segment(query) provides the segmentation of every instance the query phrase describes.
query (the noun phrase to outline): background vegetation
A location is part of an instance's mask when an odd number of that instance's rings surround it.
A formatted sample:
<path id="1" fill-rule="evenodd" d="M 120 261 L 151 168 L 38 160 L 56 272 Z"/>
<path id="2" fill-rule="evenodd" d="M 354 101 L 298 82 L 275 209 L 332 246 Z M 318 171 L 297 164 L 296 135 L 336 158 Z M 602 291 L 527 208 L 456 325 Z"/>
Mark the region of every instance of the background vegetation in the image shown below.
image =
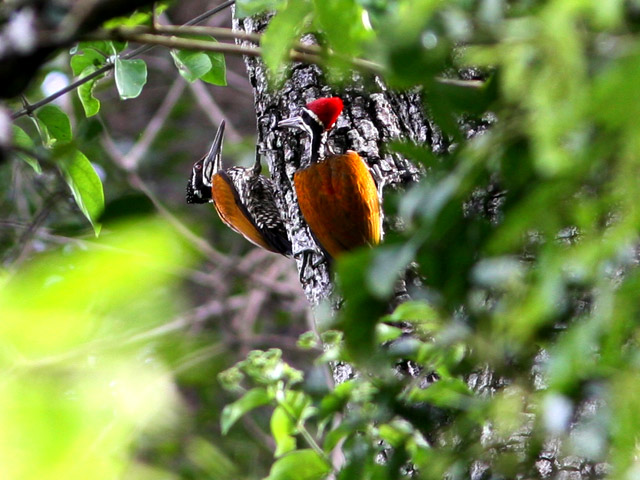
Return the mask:
<path id="1" fill-rule="evenodd" d="M 322 63 L 330 80 L 340 86 L 353 69 L 382 75 L 393 88 L 421 88 L 426 109 L 454 145 L 446 155 L 434 155 L 429 147 L 398 141 L 389 146 L 424 166 L 424 179 L 406 191 L 387 195 L 384 211 L 402 224 L 376 249 L 356 252 L 338 261 L 336 282 L 345 304 L 335 317 L 318 312 L 320 335 L 313 334 L 292 262 L 254 249 L 223 227 L 211 209 L 184 206 L 183 193 L 192 163 L 204 152 L 219 120 L 227 118 L 226 162 L 250 163 L 254 148 L 251 88 L 231 46 L 176 31 L 150 30 L 151 11 L 142 9 L 125 18 L 109 19 L 100 30 L 61 32 L 77 12 L 48 1 L 33 7 L 2 2 L 2 74 L 14 56 L 62 38 L 46 63 L 38 64 L 25 96 L 6 98 L 0 117 L 2 207 L 0 293 L 0 463 L 6 478 L 271 478 L 441 478 L 637 476 L 640 372 L 638 341 L 638 236 L 640 216 L 636 201 L 639 166 L 640 5 L 634 1 L 559 0 L 535 1 L 338 0 L 294 1 L 238 0 L 237 15 L 255 14 L 266 8 L 278 10 L 258 51 L 273 73 L 274 86 L 284 79 L 289 58 Z M 180 25 L 214 5 L 192 0 L 154 8 L 160 23 Z M 414 273 L 410 301 L 389 312 L 395 282 L 408 266 Z M 333 388 L 326 365 L 338 359 L 355 364 L 361 376 Z M 39 108 L 32 106 L 75 79 L 98 73 L 95 79 Z M 305 32 L 319 32 L 320 50 L 303 50 L 295 43 Z M 128 40 L 165 45 L 133 58 Z M 230 26 L 229 9 L 206 20 L 213 26 Z M 396 374 L 398 364 L 419 373 L 411 378 Z"/>

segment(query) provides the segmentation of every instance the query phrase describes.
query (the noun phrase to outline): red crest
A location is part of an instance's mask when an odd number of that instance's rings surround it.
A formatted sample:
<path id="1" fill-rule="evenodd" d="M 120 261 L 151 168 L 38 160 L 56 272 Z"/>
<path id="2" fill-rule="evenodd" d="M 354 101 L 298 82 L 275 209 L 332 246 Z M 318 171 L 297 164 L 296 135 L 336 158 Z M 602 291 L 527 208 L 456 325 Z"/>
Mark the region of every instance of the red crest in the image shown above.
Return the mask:
<path id="1" fill-rule="evenodd" d="M 311 102 L 306 105 L 306 108 L 315 114 L 326 130 L 329 130 L 333 125 L 342 111 L 343 109 L 343 101 L 338 97 L 331 97 L 329 98 L 321 98 Z"/>

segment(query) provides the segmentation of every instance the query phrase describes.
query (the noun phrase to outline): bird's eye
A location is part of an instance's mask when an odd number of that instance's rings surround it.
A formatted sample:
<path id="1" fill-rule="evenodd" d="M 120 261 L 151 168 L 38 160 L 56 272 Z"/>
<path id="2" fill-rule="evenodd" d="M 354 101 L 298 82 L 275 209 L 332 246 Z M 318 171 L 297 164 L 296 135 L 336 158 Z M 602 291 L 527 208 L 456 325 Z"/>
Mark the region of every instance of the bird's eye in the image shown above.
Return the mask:
<path id="1" fill-rule="evenodd" d="M 201 170 L 202 168 L 202 164 L 196 164 L 195 166 L 196 170 Z"/>

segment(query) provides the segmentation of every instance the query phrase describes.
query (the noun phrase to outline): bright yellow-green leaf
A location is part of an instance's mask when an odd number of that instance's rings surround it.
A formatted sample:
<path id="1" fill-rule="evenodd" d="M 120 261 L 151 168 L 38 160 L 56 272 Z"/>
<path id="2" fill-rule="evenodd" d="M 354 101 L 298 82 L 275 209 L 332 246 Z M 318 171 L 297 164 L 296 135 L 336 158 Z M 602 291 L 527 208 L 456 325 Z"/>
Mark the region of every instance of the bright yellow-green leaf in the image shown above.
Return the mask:
<path id="1" fill-rule="evenodd" d="M 191 83 L 200 78 L 212 68 L 211 62 L 208 56 L 202 52 L 198 52 L 182 50 L 172 50 L 171 55 L 178 70 L 181 76 Z"/>
<path id="2" fill-rule="evenodd" d="M 304 20 L 311 10 L 311 6 L 308 2 L 295 0 L 289 0 L 283 8 L 279 10 L 275 17 L 270 21 L 269 25 L 262 38 L 261 43 L 263 50 L 263 60 L 272 73 L 277 75 L 282 72 L 285 64 L 289 59 L 289 53 L 293 44 L 299 37 L 304 27 Z"/>
<path id="3" fill-rule="evenodd" d="M 100 109 L 100 101 L 93 96 L 93 91 L 98 79 L 98 77 L 83 84 L 78 87 L 78 95 L 87 117 L 90 117 L 98 113 Z M 98 69 L 94 66 L 89 66 L 84 69 L 80 75 L 80 79 L 92 73 Z"/>
<path id="4" fill-rule="evenodd" d="M 295 449 L 296 445 L 296 440 L 294 436 L 297 432 L 294 421 L 284 408 L 279 405 L 274 411 L 271 417 L 270 424 L 271 432 L 276 443 L 276 450 L 274 454 L 276 458 L 281 456 Z"/>
<path id="5" fill-rule="evenodd" d="M 58 161 L 59 166 L 79 208 L 90 222 L 97 236 L 100 231 L 100 226 L 97 221 L 104 208 L 104 196 L 102 183 L 94 168 L 84 154 L 78 150 L 65 151 Z"/>
<path id="6" fill-rule="evenodd" d="M 118 57 L 115 61 L 115 76 L 116 84 L 119 94 L 122 99 L 127 99 L 136 98 L 141 92 L 147 80 L 147 71 L 146 64 L 142 59 L 128 60 L 122 59 Z"/>
<path id="7" fill-rule="evenodd" d="M 264 388 L 254 388 L 246 393 L 238 400 L 226 406 L 223 410 L 221 417 L 221 429 L 223 434 L 226 434 L 236 421 L 246 413 L 258 407 L 269 403 L 270 397 Z"/>
<path id="8" fill-rule="evenodd" d="M 331 466 L 317 453 L 310 449 L 305 450 L 298 450 L 288 454 L 276 461 L 272 467 L 269 475 L 266 480 L 320 480 L 325 478 L 331 472 Z"/>
<path id="9" fill-rule="evenodd" d="M 74 75 L 79 76 L 86 68 L 91 67 L 98 68 L 106 63 L 107 57 L 111 54 L 112 50 L 108 42 L 80 42 L 77 46 L 75 50 L 76 53 L 71 57 L 70 62 Z"/>
<path id="10" fill-rule="evenodd" d="M 47 146 L 51 147 L 55 145 L 62 145 L 70 142 L 72 138 L 71 124 L 68 117 L 64 111 L 57 106 L 49 104 L 44 106 L 37 110 L 36 115 L 43 131 L 46 137 L 44 141 Z"/>

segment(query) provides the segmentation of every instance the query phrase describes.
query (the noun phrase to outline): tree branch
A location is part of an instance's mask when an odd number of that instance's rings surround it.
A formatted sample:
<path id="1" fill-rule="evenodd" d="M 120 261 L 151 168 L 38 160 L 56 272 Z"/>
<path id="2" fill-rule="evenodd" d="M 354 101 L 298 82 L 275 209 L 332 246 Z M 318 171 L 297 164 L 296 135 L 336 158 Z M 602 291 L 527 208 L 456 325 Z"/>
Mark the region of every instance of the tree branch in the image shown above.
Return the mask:
<path id="1" fill-rule="evenodd" d="M 18 111 L 13 113 L 10 117 L 14 120 L 22 116 L 27 115 L 39 108 L 50 103 L 61 96 L 71 91 L 114 68 L 114 63 L 108 63 L 91 74 L 77 80 L 66 87 L 35 103 L 25 107 Z M 229 0 L 209 10 L 185 23 L 185 26 L 192 26 L 207 19 L 234 4 L 236 0 Z M 152 49 L 155 45 L 144 45 L 122 55 L 121 58 L 126 59 L 132 58 L 142 54 Z M 61 47 L 72 42 L 67 41 L 56 46 Z"/>
<path id="2" fill-rule="evenodd" d="M 121 56 L 125 60 L 146 52 L 158 45 L 176 49 L 213 52 L 254 57 L 262 57 L 261 47 L 235 44 L 214 43 L 202 40 L 176 38 L 176 36 L 206 35 L 221 38 L 260 44 L 262 35 L 253 33 L 218 27 L 194 26 L 194 24 L 207 18 L 235 2 L 230 0 L 181 26 L 174 25 L 146 27 L 120 28 L 95 32 L 84 36 L 85 40 L 124 40 L 144 44 L 140 47 Z M 325 65 L 328 58 L 339 58 L 350 63 L 353 68 L 364 73 L 383 76 L 385 71 L 383 66 L 369 60 L 358 58 L 347 58 L 315 45 L 308 45 L 297 41 L 290 53 L 290 60 L 307 64 Z M 111 70 L 114 65 L 110 62 L 101 68 L 47 97 L 12 114 L 12 120 L 28 114 L 67 93 Z M 436 82 L 467 88 L 481 88 L 485 83 L 477 80 L 465 80 L 436 77 Z"/>

